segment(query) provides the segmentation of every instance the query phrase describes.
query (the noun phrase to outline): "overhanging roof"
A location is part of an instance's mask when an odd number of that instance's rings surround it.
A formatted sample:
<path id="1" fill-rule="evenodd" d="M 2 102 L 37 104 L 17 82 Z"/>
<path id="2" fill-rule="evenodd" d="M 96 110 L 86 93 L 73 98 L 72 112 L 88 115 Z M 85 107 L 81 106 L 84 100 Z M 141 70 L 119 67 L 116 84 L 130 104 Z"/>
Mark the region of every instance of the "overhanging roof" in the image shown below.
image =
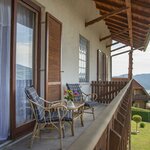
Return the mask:
<path id="1" fill-rule="evenodd" d="M 150 36 L 150 0 L 93 0 L 96 4 L 96 8 L 100 10 L 101 17 L 95 19 L 85 23 L 86 27 L 87 26 L 104 19 L 107 26 L 110 31 L 111 35 L 106 35 L 106 37 L 101 38 L 100 41 L 104 40 L 111 37 L 114 40 L 122 43 L 132 47 L 136 49 L 145 50 L 148 44 Z"/>

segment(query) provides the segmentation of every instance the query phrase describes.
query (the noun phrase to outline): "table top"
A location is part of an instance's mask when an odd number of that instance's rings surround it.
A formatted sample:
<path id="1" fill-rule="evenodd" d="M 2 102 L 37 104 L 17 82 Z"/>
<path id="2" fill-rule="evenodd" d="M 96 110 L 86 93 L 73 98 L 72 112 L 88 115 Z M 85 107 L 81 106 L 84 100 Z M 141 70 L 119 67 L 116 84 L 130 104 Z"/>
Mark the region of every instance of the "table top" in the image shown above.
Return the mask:
<path id="1" fill-rule="evenodd" d="M 79 109 L 79 108 L 84 106 L 85 103 L 83 102 L 73 102 L 74 104 L 74 106 L 72 107 L 69 106 L 68 108 L 67 106 L 68 110 L 72 110 Z"/>

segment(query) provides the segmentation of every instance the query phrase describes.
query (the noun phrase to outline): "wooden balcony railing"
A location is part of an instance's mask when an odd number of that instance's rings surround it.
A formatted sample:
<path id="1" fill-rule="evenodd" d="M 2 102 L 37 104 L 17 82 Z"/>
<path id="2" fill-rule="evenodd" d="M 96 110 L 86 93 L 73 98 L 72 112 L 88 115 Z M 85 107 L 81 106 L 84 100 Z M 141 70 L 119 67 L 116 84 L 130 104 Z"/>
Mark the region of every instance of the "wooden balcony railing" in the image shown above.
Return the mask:
<path id="1" fill-rule="evenodd" d="M 133 101 L 137 100 L 141 100 L 146 101 L 150 100 L 150 97 L 146 95 L 135 94 L 137 95 L 133 95 L 132 98 Z"/>
<path id="2" fill-rule="evenodd" d="M 110 103 L 117 95 L 120 91 L 127 83 L 127 81 L 92 81 L 91 88 L 92 86 L 92 93 L 96 93 L 98 96 L 98 100 L 102 103 Z"/>
<path id="3" fill-rule="evenodd" d="M 129 141 L 130 137 L 130 127 L 131 107 L 131 80 L 119 93 L 107 107 L 106 107 L 101 115 L 99 115 L 89 128 L 74 142 L 69 149 L 70 150 L 82 149 L 85 150 L 125 150 L 129 149 L 130 150 L 130 145 Z"/>

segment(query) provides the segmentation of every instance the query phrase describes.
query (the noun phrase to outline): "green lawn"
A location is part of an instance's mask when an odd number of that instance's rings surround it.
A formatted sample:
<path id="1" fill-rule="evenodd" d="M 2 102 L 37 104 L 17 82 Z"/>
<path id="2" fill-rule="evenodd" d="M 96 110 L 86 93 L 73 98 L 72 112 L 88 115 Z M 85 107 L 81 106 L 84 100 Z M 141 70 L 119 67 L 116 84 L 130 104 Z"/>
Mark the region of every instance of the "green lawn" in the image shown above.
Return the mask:
<path id="1" fill-rule="evenodd" d="M 146 128 L 138 128 L 138 131 L 140 131 L 137 135 L 135 134 L 131 134 L 131 150 L 150 150 L 150 123 L 144 122 L 146 124 L 145 127 Z M 133 130 L 134 132 L 136 128 L 136 124 L 133 120 L 131 123 L 131 133 Z"/>

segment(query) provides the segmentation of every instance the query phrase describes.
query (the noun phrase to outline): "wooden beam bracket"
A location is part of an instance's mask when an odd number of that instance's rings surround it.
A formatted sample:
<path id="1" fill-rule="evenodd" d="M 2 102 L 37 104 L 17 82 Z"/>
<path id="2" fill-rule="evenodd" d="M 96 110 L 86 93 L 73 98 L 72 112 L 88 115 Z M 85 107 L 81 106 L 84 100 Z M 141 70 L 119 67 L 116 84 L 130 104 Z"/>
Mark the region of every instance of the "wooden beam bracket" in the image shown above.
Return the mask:
<path id="1" fill-rule="evenodd" d="M 111 12 L 110 13 L 99 17 L 90 21 L 85 23 L 85 27 L 86 27 L 93 24 L 102 20 L 110 17 L 117 14 L 127 10 L 129 7 L 123 7 L 121 8 Z"/>

